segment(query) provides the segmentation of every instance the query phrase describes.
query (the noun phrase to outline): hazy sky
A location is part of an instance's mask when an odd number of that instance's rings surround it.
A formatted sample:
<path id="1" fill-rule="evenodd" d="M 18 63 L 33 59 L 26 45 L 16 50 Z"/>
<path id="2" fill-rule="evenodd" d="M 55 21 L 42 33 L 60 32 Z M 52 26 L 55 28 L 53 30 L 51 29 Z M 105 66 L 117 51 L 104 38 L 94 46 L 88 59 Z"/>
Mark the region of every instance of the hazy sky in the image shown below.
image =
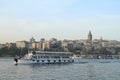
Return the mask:
<path id="1" fill-rule="evenodd" d="M 40 40 L 40 38 L 44 38 L 49 39 L 53 37 L 57 38 L 58 39 L 87 39 L 87 35 L 90 29 L 91 31 L 94 39 L 97 38 L 103 37 L 103 39 L 120 40 L 120 0 L 0 0 L 0 43 L 7 42 L 13 42 L 23 40 L 29 40 L 29 38 L 33 37 L 37 40 Z"/>

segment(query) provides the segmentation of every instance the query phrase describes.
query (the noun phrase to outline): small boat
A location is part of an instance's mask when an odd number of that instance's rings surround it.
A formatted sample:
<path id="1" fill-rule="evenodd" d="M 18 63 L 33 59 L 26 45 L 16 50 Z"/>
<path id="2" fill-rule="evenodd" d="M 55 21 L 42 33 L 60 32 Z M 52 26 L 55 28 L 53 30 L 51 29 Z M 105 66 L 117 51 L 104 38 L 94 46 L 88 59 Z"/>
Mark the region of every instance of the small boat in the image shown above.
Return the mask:
<path id="1" fill-rule="evenodd" d="M 72 52 L 56 52 L 42 51 L 34 51 L 30 53 L 25 55 L 25 56 L 19 59 L 20 58 L 16 58 L 14 59 L 16 64 L 24 64 L 39 63 L 70 63 L 74 62 L 74 59 L 72 58 L 73 54 Z"/>

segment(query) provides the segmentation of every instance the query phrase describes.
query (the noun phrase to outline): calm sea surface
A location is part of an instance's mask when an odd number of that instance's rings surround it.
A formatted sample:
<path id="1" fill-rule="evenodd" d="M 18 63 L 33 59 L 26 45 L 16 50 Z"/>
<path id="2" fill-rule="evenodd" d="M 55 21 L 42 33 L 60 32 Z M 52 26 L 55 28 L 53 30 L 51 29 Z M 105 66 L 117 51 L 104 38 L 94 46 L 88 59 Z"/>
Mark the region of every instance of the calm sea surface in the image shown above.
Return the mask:
<path id="1" fill-rule="evenodd" d="M 0 80 L 120 80 L 120 60 L 88 60 L 85 63 L 83 59 L 82 61 L 84 62 L 80 62 L 68 64 L 37 64 L 21 65 L 17 65 L 17 66 L 13 64 L 13 59 L 0 59 Z"/>

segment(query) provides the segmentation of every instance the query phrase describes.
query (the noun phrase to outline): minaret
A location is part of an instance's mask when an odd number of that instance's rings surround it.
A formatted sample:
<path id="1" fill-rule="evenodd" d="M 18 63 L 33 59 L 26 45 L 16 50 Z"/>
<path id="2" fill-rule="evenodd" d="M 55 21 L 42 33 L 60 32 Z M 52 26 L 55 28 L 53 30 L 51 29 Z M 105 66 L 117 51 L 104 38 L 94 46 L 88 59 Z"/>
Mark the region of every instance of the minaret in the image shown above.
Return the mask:
<path id="1" fill-rule="evenodd" d="M 91 41 L 92 43 L 92 35 L 90 30 L 88 36 L 88 41 Z"/>

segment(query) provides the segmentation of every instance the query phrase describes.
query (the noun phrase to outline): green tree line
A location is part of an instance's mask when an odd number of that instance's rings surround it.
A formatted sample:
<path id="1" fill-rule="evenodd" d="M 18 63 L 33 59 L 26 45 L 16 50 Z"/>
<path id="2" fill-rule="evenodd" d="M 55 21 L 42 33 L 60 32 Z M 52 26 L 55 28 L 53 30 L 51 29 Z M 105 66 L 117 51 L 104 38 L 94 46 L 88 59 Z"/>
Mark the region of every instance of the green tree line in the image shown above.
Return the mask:
<path id="1" fill-rule="evenodd" d="M 26 48 L 21 48 L 13 47 L 7 48 L 9 47 L 4 47 L 0 49 L 0 57 L 14 57 L 15 55 L 22 56 L 26 54 L 27 52 L 28 54 L 28 49 Z"/>

